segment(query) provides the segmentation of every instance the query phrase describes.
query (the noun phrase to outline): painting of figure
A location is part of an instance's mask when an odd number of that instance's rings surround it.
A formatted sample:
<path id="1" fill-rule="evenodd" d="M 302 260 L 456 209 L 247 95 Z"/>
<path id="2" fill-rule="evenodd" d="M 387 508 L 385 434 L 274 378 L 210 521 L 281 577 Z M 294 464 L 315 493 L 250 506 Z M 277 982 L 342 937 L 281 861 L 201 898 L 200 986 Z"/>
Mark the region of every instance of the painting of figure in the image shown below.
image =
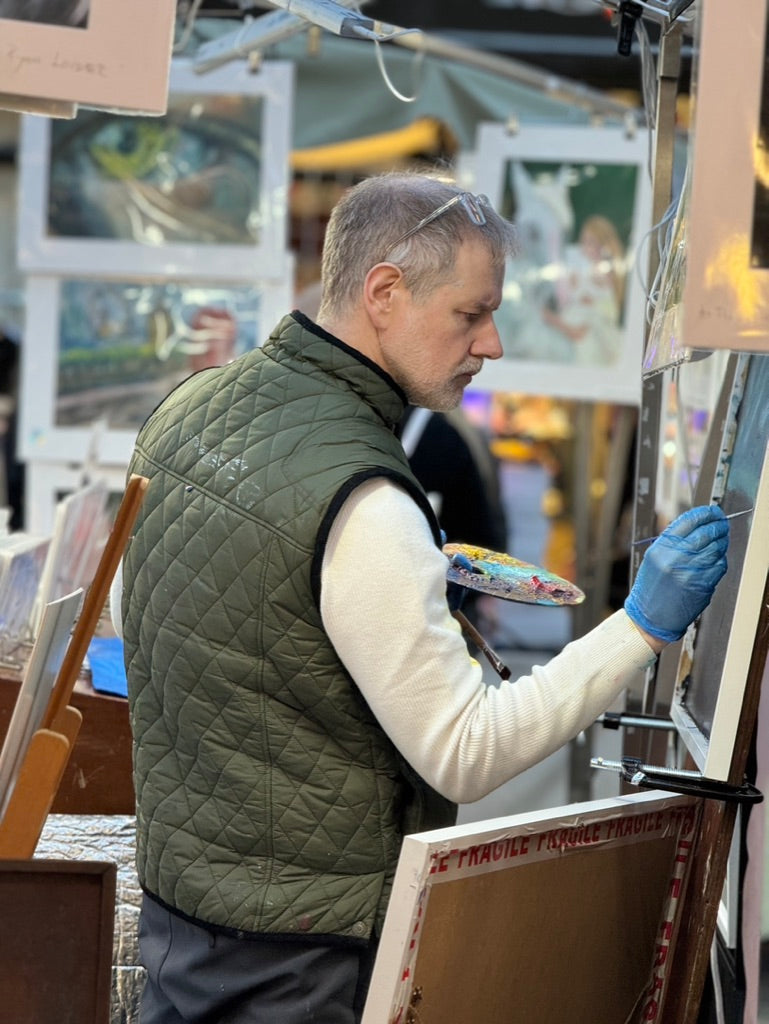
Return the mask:
<path id="1" fill-rule="evenodd" d="M 477 156 L 471 169 L 474 190 L 487 196 L 496 209 L 516 226 L 519 246 L 505 267 L 502 302 L 495 316 L 504 356 L 483 366 L 478 385 L 490 391 L 631 404 L 640 402 L 641 378 L 639 372 L 645 326 L 645 275 L 638 248 L 651 227 L 651 183 L 648 173 L 648 134 L 641 127 L 631 132 L 616 127 L 527 125 L 514 132 L 499 124 L 480 125 Z"/>

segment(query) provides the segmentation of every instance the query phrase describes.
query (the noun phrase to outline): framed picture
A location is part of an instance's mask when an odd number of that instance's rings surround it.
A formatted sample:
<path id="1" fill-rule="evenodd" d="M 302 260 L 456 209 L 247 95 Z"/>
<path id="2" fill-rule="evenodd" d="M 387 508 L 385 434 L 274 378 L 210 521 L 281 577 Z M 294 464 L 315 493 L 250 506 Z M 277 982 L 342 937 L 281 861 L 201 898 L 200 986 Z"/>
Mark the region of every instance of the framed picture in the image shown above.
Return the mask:
<path id="1" fill-rule="evenodd" d="M 23 96 L 161 115 L 166 110 L 169 71 L 176 13 L 176 0 L 132 0 L 129 13 L 121 0 L 0 0 L 0 92 Z"/>
<path id="2" fill-rule="evenodd" d="M 769 51 L 767 47 L 767 9 L 763 0 L 742 0 L 737 18 L 730 0 L 710 0 L 699 12 L 699 48 L 691 168 L 691 201 L 689 213 L 682 321 L 683 343 L 691 348 L 769 351 L 769 108 Z"/>
<path id="3" fill-rule="evenodd" d="M 50 536 L 33 534 L 23 531 L 14 531 L 0 538 L 0 655 L 13 661 L 13 650 L 20 644 L 30 638 L 29 625 L 50 545 Z"/>
<path id="4" fill-rule="evenodd" d="M 72 629 L 84 591 L 79 589 L 45 605 L 42 611 L 39 631 L 23 670 L 23 677 L 0 753 L 0 819 L 4 813 L 34 732 L 40 727 L 66 652 Z"/>
<path id="5" fill-rule="evenodd" d="M 27 501 L 27 529 L 38 535 L 50 537 L 52 545 L 56 545 L 56 535 L 59 528 L 59 507 L 71 497 L 92 486 L 106 489 L 107 501 L 105 512 L 110 528 L 126 486 L 126 464 L 112 466 L 84 467 L 59 461 L 50 463 L 34 460 L 27 464 L 25 478 Z M 44 569 L 41 589 L 45 581 Z"/>
<path id="6" fill-rule="evenodd" d="M 664 1020 L 664 998 L 675 978 L 670 977 L 668 953 L 675 942 L 699 812 L 694 799 L 651 792 L 522 814 L 406 836 L 403 843 L 362 1020 L 364 1024 L 436 1024 L 447 1020 L 507 1024 L 512 1021 L 594 1021 L 598 1005 L 603 1024 Z"/>
<path id="7" fill-rule="evenodd" d="M 103 111 L 82 110 L 70 121 L 23 116 L 19 154 L 19 207 L 18 264 L 24 271 L 125 276 L 140 274 L 177 278 L 195 276 L 228 281 L 247 281 L 284 275 L 287 249 L 287 203 L 292 102 L 292 68 L 288 62 L 266 62 L 254 73 L 243 64 L 196 75 L 187 60 L 173 61 L 167 113 L 161 117 L 126 116 Z"/>
<path id="8" fill-rule="evenodd" d="M 290 274 L 284 281 L 254 284 L 201 281 L 162 281 L 33 276 L 28 277 L 26 335 L 35 343 L 23 345 L 18 436 L 20 458 L 31 461 L 127 465 L 138 429 L 164 396 L 193 371 L 226 362 L 261 343 L 282 316 L 291 310 L 292 283 Z"/>
<path id="9" fill-rule="evenodd" d="M 494 208 L 517 225 L 520 252 L 507 265 L 502 305 L 495 315 L 505 352 L 501 360 L 487 361 L 476 382 L 481 389 L 546 395 L 572 399 L 639 404 L 641 391 L 641 361 L 645 319 L 643 276 L 636 267 L 639 243 L 651 224 L 651 187 L 648 174 L 648 133 L 639 129 L 630 134 L 620 127 L 523 127 L 513 134 L 500 124 L 480 125 L 473 178 L 473 189 L 488 196 Z"/>

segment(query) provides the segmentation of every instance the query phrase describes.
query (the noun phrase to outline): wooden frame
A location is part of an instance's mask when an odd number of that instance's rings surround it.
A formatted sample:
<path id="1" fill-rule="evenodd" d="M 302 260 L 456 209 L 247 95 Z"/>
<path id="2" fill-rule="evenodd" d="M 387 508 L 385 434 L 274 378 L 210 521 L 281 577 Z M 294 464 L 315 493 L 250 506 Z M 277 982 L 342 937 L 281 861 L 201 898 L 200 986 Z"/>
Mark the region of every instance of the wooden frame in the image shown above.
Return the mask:
<path id="1" fill-rule="evenodd" d="M 34 1024 L 61 1019 L 77 1020 L 81 1024 L 109 1024 L 117 868 L 113 862 L 46 860 L 0 860 L 0 903 L 3 909 L 3 955 L 0 961 L 0 1003 L 7 1018 L 17 1024 Z"/>
<path id="2" fill-rule="evenodd" d="M 488 1024 L 506 1024 L 511 1020 L 601 1020 L 606 1024 L 659 1020 L 667 983 L 666 952 L 674 940 L 688 869 L 688 852 L 698 823 L 699 805 L 693 799 L 650 792 L 520 815 L 409 836 L 404 840 L 362 1024 L 440 1024 L 447 1020 L 481 1020 Z"/>
<path id="3" fill-rule="evenodd" d="M 651 224 L 651 188 L 647 172 L 648 134 L 639 128 L 631 134 L 619 127 L 524 126 L 512 133 L 502 124 L 482 124 L 479 130 L 472 181 L 474 190 L 487 194 L 494 207 L 517 224 L 521 253 L 507 265 L 502 305 L 495 315 L 506 353 L 499 361 L 487 361 L 475 383 L 479 389 L 540 394 L 564 398 L 638 405 L 641 394 L 641 367 L 645 296 L 634 262 L 643 235 Z"/>
<path id="4" fill-rule="evenodd" d="M 126 277 L 136 276 L 247 282 L 286 275 L 289 166 L 293 91 L 292 66 L 286 62 L 264 62 L 258 72 L 240 64 L 196 76 L 188 59 L 175 59 L 171 68 L 167 114 L 159 118 L 130 118 L 105 111 L 80 111 L 73 120 L 53 120 L 28 115 L 23 117 L 19 151 L 18 264 L 23 271 Z"/>

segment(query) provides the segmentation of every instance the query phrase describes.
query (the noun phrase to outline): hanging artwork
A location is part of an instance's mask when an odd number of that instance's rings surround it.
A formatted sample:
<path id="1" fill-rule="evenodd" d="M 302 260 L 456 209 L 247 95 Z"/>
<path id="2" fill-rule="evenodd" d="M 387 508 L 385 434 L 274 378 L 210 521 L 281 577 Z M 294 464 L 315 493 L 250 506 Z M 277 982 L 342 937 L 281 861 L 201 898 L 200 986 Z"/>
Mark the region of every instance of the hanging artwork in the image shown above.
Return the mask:
<path id="1" fill-rule="evenodd" d="M 88 105 L 131 112 L 158 114 L 165 112 L 168 90 L 168 77 L 176 14 L 176 0 L 131 0 L 130 9 L 120 0 L 1 0 L 0 9 L 0 92 L 26 97 Z"/>
<path id="2" fill-rule="evenodd" d="M 691 157 L 691 199 L 687 229 L 687 253 L 685 283 L 683 291 L 683 344 L 695 349 L 769 350 L 769 127 L 769 52 L 767 48 L 767 14 L 765 0 L 742 0 L 737 18 L 731 0 L 711 0 L 700 9 L 699 53 L 696 80 L 696 98 Z"/>
<path id="3" fill-rule="evenodd" d="M 27 279 L 27 335 L 35 341 L 23 349 L 18 438 L 21 457 L 28 460 L 82 462 L 91 457 L 101 463 L 127 466 L 137 431 L 165 395 L 194 371 L 227 362 L 263 342 L 280 318 L 291 308 L 291 274 L 281 282 L 228 283 L 203 280 L 121 280 L 32 276 Z"/>
<path id="4" fill-rule="evenodd" d="M 196 76 L 187 60 L 173 61 L 168 108 L 163 117 L 127 117 L 103 111 L 81 110 L 72 121 L 24 116 L 20 143 L 18 263 L 24 271 L 125 276 L 139 273 L 179 278 L 195 274 L 228 281 L 280 276 L 286 272 L 288 174 L 292 101 L 292 70 L 286 62 L 265 62 L 257 73 L 241 65 Z"/>
<path id="5" fill-rule="evenodd" d="M 636 268 L 639 242 L 650 226 L 651 190 L 647 171 L 648 135 L 640 129 L 525 126 L 513 134 L 502 125 L 488 124 L 480 126 L 473 179 L 474 190 L 487 195 L 497 210 L 516 224 L 520 250 L 506 268 L 502 305 L 495 315 L 505 353 L 499 361 L 487 361 L 477 380 L 479 388 L 636 405 L 640 400 L 644 302 L 643 274 Z"/>

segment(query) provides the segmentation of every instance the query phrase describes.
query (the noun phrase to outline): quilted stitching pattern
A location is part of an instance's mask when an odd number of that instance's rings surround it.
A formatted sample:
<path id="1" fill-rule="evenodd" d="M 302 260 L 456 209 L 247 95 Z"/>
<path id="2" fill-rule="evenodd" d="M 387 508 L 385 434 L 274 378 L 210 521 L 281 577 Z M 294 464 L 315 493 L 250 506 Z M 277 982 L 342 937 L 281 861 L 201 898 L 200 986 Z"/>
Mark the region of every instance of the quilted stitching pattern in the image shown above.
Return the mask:
<path id="1" fill-rule="evenodd" d="M 324 514 L 342 485 L 358 474 L 397 473 L 413 489 L 419 488 L 393 435 L 404 402 L 391 381 L 345 348 L 303 329 L 289 316 L 266 346 L 223 368 L 200 373 L 178 388 L 143 427 L 130 469 L 151 478 L 138 525 L 125 557 L 126 591 L 134 598 L 123 609 L 136 773 L 138 864 L 141 885 L 191 918 L 241 932 L 328 932 L 362 938 L 381 920 L 407 814 L 414 815 L 429 794 L 421 780 L 406 777 L 400 759 L 351 683 L 324 633 L 312 592 L 311 563 Z M 436 824 L 452 820 L 444 801 Z M 418 815 L 407 819 L 409 829 L 427 820 Z"/>

